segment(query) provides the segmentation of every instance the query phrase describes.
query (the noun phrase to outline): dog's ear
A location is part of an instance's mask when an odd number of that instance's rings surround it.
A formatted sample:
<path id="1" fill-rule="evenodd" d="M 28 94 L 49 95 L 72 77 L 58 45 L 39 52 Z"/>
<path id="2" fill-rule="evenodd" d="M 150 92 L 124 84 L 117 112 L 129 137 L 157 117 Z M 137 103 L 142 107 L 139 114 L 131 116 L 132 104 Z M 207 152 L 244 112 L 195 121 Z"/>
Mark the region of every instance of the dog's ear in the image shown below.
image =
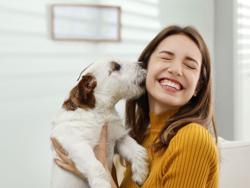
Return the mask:
<path id="1" fill-rule="evenodd" d="M 88 74 L 83 76 L 82 77 L 82 78 L 78 84 L 77 87 L 78 89 L 77 94 L 76 98 L 77 97 L 81 104 L 86 105 L 92 108 L 96 105 L 95 104 L 94 90 L 97 84 L 96 80 L 94 76 L 90 74 Z"/>
<path id="2" fill-rule="evenodd" d="M 95 102 L 94 90 L 97 84 L 96 80 L 94 76 L 90 74 L 83 75 L 79 83 L 71 90 L 69 99 L 68 99 L 64 102 L 63 107 L 67 110 L 75 110 L 79 107 L 80 108 L 94 108 L 96 100 Z"/>

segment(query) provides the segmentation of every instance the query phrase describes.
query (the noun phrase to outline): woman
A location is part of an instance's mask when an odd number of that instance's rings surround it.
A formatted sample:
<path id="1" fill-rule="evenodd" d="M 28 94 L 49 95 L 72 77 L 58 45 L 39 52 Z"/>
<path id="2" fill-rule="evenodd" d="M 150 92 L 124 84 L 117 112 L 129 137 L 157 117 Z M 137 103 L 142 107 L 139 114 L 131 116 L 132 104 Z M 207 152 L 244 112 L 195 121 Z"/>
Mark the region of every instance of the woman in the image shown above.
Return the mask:
<path id="1" fill-rule="evenodd" d="M 126 118 L 127 124 L 132 128 L 131 135 L 148 150 L 150 166 L 150 171 L 148 177 L 142 186 L 144 188 L 154 187 L 183 188 L 218 187 L 218 155 L 216 143 L 217 137 L 214 119 L 211 70 L 211 64 L 208 50 L 206 44 L 197 30 L 192 27 L 169 26 L 161 31 L 146 47 L 139 58 L 148 72 L 146 79 L 146 93 L 138 99 L 127 101 L 126 106 Z M 63 160 L 56 163 L 63 168 L 81 176 L 71 161 L 67 159 L 66 155 L 62 152 L 58 151 Z M 106 127 L 104 128 L 101 137 L 102 142 L 99 147 L 97 156 L 106 167 L 105 152 Z M 139 187 L 131 180 L 131 171 L 128 164 L 124 178 L 120 186 L 122 188 L 130 188 Z M 114 188 L 117 186 L 111 177 L 111 182 Z"/>

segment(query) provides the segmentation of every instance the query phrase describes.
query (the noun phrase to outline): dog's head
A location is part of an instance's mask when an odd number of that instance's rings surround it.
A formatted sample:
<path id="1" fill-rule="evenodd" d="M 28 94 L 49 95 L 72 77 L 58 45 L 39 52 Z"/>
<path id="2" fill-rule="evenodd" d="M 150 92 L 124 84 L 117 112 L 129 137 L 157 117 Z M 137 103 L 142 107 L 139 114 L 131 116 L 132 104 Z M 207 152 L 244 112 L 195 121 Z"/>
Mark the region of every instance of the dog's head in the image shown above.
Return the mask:
<path id="1" fill-rule="evenodd" d="M 124 62 L 112 60 L 107 61 L 95 63 L 86 68 L 83 72 L 80 80 L 78 84 L 71 90 L 69 99 L 65 101 L 63 106 L 68 110 L 74 110 L 77 108 L 93 108 L 97 105 L 107 106 L 114 105 L 120 100 L 123 99 L 129 99 L 133 98 L 138 97 L 142 94 L 145 89 L 145 84 L 146 70 L 141 67 L 140 63 Z"/>

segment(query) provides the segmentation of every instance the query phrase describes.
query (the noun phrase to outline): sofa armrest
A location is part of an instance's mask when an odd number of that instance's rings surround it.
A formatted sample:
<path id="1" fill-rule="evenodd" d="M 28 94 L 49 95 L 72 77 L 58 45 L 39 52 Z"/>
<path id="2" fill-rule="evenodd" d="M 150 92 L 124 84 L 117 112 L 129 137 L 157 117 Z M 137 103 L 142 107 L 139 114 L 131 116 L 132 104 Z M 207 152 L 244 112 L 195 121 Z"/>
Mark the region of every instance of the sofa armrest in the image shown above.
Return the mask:
<path id="1" fill-rule="evenodd" d="M 239 187 L 241 188 L 250 187 L 250 141 L 230 141 L 219 138 L 219 142 L 218 143 L 220 151 L 220 188 L 234 188 Z"/>

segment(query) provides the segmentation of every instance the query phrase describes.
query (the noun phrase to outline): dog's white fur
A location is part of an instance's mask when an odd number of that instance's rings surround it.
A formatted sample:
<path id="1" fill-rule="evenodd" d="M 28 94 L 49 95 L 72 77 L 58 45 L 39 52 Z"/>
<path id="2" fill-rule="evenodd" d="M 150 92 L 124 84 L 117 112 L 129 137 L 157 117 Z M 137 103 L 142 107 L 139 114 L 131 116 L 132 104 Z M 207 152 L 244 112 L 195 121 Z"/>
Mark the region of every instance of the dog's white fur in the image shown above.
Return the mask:
<path id="1" fill-rule="evenodd" d="M 85 175 L 88 181 L 85 181 L 64 170 L 53 164 L 52 180 L 51 187 L 54 188 L 111 188 L 108 176 L 102 164 L 96 158 L 93 149 L 98 143 L 101 129 L 104 124 L 108 124 L 108 155 L 109 167 L 111 167 L 115 147 L 117 148 L 117 152 L 125 159 L 130 162 L 133 175 L 132 178 L 136 183 L 141 184 L 145 181 L 148 173 L 147 154 L 146 150 L 127 134 L 129 133 L 122 124 L 122 121 L 115 109 L 115 104 L 122 99 L 129 99 L 140 96 L 144 90 L 139 84 L 145 79 L 146 71 L 139 66 L 138 63 L 118 62 L 121 66 L 120 70 L 112 70 L 112 61 L 107 61 L 100 63 L 94 63 L 84 71 L 83 75 L 92 74 L 96 79 L 97 84 L 94 90 L 94 95 L 96 100 L 95 107 L 91 109 L 76 108 L 76 110 L 68 111 L 62 107 L 53 122 L 53 127 L 51 136 L 57 139 L 68 153 L 70 158 L 75 164 L 78 170 Z"/>

